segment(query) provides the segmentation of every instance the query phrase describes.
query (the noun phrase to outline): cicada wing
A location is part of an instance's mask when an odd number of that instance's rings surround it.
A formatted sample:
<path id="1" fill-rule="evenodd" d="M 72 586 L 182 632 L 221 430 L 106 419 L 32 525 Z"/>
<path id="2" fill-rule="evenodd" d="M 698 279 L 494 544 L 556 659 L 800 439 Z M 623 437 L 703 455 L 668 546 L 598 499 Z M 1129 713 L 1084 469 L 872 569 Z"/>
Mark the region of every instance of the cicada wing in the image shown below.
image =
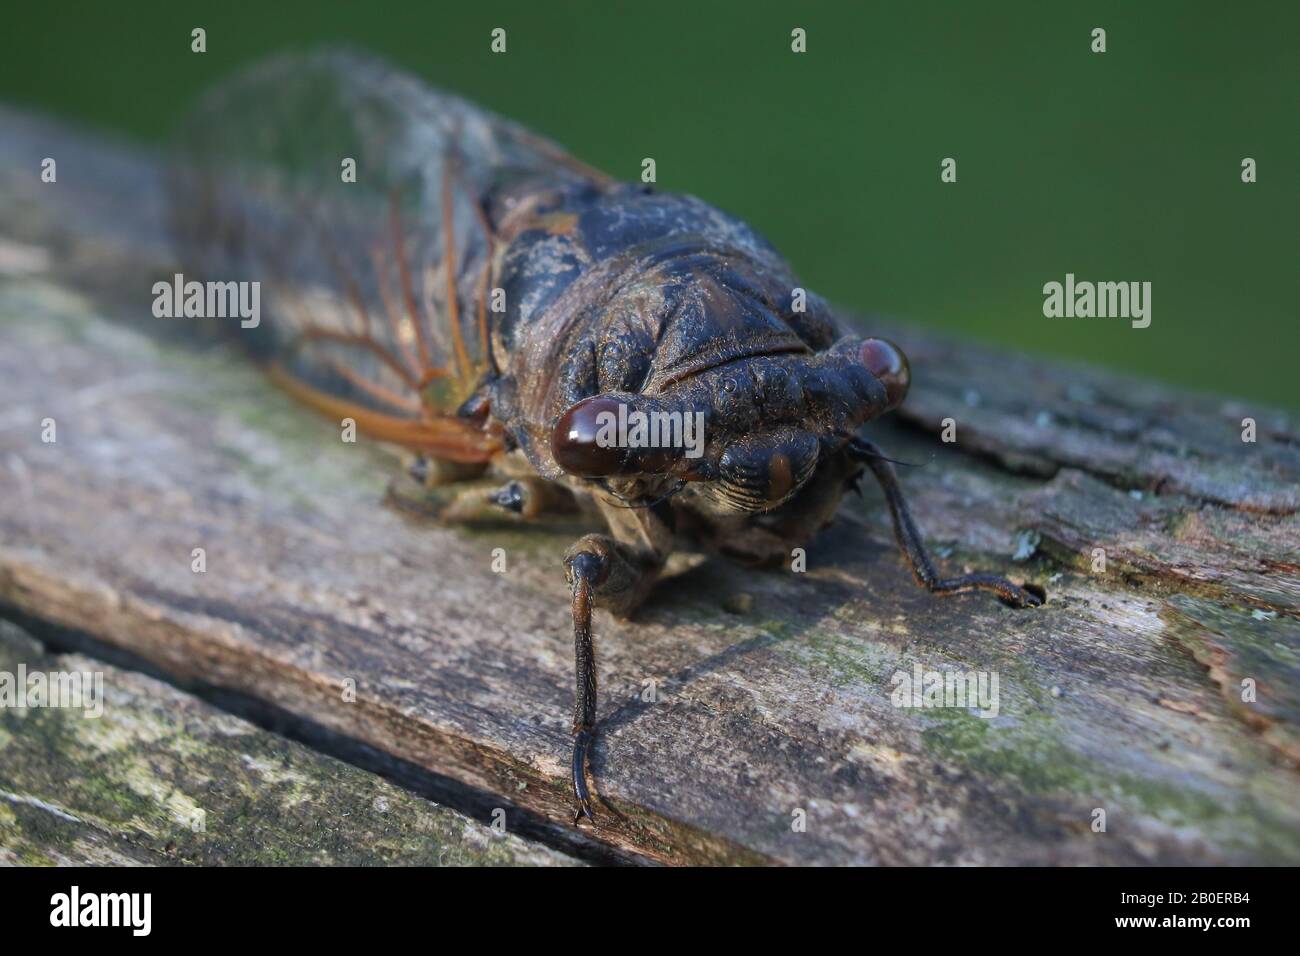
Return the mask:
<path id="1" fill-rule="evenodd" d="M 206 96 L 181 130 L 181 157 L 172 176 L 172 219 L 183 263 L 209 280 L 259 282 L 263 322 L 242 332 L 288 386 L 323 410 L 338 411 L 337 401 L 369 414 L 361 429 L 460 460 L 485 460 L 494 448 L 475 425 L 452 416 L 491 365 L 487 311 L 496 241 L 483 207 L 496 188 L 518 177 L 546 177 L 555 181 L 596 177 L 554 147 L 517 126 L 376 61 L 350 52 L 327 51 L 272 60 L 235 77 Z"/>

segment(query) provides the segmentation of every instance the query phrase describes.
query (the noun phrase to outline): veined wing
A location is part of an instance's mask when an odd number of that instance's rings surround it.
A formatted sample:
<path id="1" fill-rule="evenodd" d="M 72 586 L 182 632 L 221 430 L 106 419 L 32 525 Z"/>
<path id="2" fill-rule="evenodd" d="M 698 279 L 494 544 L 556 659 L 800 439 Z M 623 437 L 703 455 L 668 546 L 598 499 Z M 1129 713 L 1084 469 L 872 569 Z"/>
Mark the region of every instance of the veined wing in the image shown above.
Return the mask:
<path id="1" fill-rule="evenodd" d="M 235 77 L 206 96 L 181 130 L 181 155 L 172 183 L 172 218 L 183 261 L 205 279 L 261 282 L 264 319 L 257 328 L 239 330 L 287 388 L 331 416 L 349 410 L 361 430 L 455 461 L 485 461 L 499 446 L 498 439 L 452 413 L 489 369 L 488 300 L 499 245 L 484 210 L 493 192 L 521 180 L 601 183 L 602 177 L 528 131 L 374 60 L 348 51 L 279 57 Z"/>

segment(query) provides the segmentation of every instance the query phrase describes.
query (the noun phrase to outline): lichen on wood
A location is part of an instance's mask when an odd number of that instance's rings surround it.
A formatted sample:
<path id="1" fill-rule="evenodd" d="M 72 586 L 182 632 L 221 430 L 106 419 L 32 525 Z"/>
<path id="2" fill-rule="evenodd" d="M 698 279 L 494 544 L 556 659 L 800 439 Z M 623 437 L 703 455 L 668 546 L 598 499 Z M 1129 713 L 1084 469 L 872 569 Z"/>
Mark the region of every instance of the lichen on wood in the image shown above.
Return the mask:
<path id="1" fill-rule="evenodd" d="M 0 622 L 0 672 L 15 675 L 21 663 L 27 674 L 98 674 L 103 688 L 102 714 L 51 706 L 0 709 L 0 863 L 27 865 L 69 864 L 158 865 L 563 865 L 575 862 L 568 856 L 511 835 L 507 817 L 499 831 L 409 793 L 387 781 L 256 727 L 157 680 L 77 655 L 52 655 L 11 624 Z"/>

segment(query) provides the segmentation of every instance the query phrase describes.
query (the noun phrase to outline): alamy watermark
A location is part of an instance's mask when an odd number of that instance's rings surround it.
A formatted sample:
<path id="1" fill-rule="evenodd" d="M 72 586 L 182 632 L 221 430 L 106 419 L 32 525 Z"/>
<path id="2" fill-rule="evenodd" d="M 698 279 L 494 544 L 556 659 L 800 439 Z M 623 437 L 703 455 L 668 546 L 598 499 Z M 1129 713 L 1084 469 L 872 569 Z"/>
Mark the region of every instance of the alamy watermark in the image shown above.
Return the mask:
<path id="1" fill-rule="evenodd" d="M 114 893 L 106 892 L 82 892 L 78 885 L 72 885 L 69 892 L 53 894 L 50 899 L 51 910 L 49 921 L 52 927 L 123 927 L 132 929 L 132 935 L 139 937 L 151 935 L 152 894 L 147 892 Z"/>
<path id="2" fill-rule="evenodd" d="M 1132 328 L 1147 328 L 1151 323 L 1151 282 L 1106 282 L 1076 281 L 1073 273 L 1067 273 L 1064 283 L 1052 281 L 1045 284 L 1042 291 L 1044 296 L 1043 313 L 1045 317 L 1116 318 L 1130 318 Z"/>
<path id="3" fill-rule="evenodd" d="M 153 285 L 153 315 L 158 318 L 228 318 L 239 317 L 241 328 L 256 328 L 260 323 L 260 281 L 201 282 L 185 280 L 183 274 L 176 272 L 172 282 L 160 281 Z"/>
<path id="4" fill-rule="evenodd" d="M 989 719 L 997 717 L 1000 709 L 998 672 L 924 670 L 918 662 L 910 672 L 901 670 L 895 672 L 890 680 L 894 688 L 891 694 L 891 701 L 896 708 L 935 708 L 946 707 L 976 710 L 979 717 Z"/>
<path id="5" fill-rule="evenodd" d="M 607 410 L 599 412 L 596 417 L 597 432 L 595 439 L 598 446 L 604 448 L 684 448 L 684 458 L 697 459 L 703 455 L 705 414 L 701 411 L 690 412 L 629 409 L 626 404 L 619 402 L 617 413 Z"/>
<path id="6" fill-rule="evenodd" d="M 97 718 L 103 715 L 103 672 L 53 671 L 28 671 L 25 664 L 20 663 L 16 672 L 0 671 L 0 709 L 53 708 L 81 709 L 86 718 Z"/>

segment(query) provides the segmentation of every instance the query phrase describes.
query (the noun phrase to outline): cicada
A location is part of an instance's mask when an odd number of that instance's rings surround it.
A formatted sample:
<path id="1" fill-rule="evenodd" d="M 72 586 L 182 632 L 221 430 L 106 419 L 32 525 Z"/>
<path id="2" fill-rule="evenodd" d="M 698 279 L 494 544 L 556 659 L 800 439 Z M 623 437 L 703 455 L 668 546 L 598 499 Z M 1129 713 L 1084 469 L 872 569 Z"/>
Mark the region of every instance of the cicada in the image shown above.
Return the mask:
<path id="1" fill-rule="evenodd" d="M 928 556 L 889 459 L 857 431 L 904 400 L 910 381 L 908 361 L 891 342 L 849 332 L 822 298 L 804 289 L 783 257 L 750 226 L 698 199 L 614 180 L 517 125 L 361 54 L 329 51 L 279 58 L 253 68 L 209 93 L 187 122 L 173 182 L 173 219 L 184 261 L 211 277 L 261 281 L 270 321 L 243 333 L 279 384 L 327 415 L 352 418 L 362 432 L 417 452 L 424 472 L 457 479 L 502 476 L 442 513 L 447 521 L 497 508 L 530 520 L 581 501 L 605 524 L 576 541 L 562 558 L 571 597 L 577 674 L 571 764 L 576 822 L 594 818 L 585 763 L 597 724 L 597 679 L 592 630 L 593 607 L 628 616 L 641 604 L 675 547 L 692 547 L 756 566 L 781 563 L 832 520 L 845 493 L 869 472 L 884 492 L 899 546 L 919 583 L 937 596 L 982 589 L 1019 608 L 1040 605 L 1043 592 L 987 572 L 945 577 Z"/>

